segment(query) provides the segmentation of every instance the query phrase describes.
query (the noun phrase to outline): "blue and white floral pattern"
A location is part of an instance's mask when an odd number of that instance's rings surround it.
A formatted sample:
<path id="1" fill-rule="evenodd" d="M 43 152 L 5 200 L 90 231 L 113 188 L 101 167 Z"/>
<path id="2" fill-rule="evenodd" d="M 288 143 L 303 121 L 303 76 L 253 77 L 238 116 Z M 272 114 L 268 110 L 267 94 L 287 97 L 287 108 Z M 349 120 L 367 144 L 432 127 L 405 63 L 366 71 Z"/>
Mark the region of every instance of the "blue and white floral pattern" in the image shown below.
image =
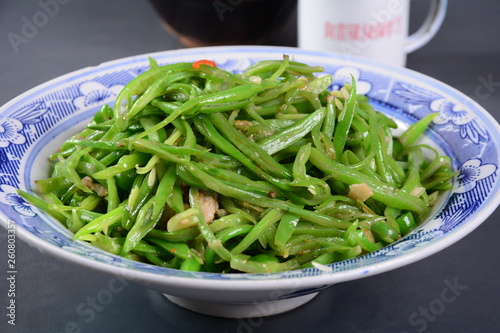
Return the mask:
<path id="1" fill-rule="evenodd" d="M 455 102 L 443 97 L 434 91 L 424 89 L 420 87 L 405 83 L 399 83 L 400 88 L 396 89 L 395 93 L 404 98 L 406 102 L 413 105 L 426 106 L 433 112 L 437 112 L 440 114 L 433 120 L 435 124 L 444 126 L 448 124 L 459 129 L 461 139 L 471 140 L 474 144 L 478 144 L 482 141 L 489 141 L 489 135 L 485 125 L 478 122 L 474 113 L 464 105 Z"/>
<path id="2" fill-rule="evenodd" d="M 230 57 L 232 58 L 222 59 L 218 61 L 217 66 L 220 67 L 237 74 L 240 74 L 244 72 L 246 68 L 250 67 L 255 61 L 249 58 L 244 57 L 238 58 Z"/>
<path id="3" fill-rule="evenodd" d="M 333 82 L 331 88 L 333 90 L 338 90 L 347 83 L 351 83 L 353 77 L 356 82 L 356 90 L 358 94 L 368 94 L 372 87 L 371 83 L 367 81 L 361 80 L 361 73 L 359 69 L 350 66 L 346 66 L 338 69 L 333 73 Z"/>
<path id="4" fill-rule="evenodd" d="M 443 98 L 439 98 L 432 101 L 430 104 L 430 109 L 440 114 L 433 120 L 437 125 L 445 125 L 450 123 L 459 128 L 461 138 L 470 140 L 477 145 L 481 141 L 489 141 L 489 136 L 485 126 L 477 122 L 474 115 L 465 109 L 462 105 L 453 103 Z"/>
<path id="5" fill-rule="evenodd" d="M 334 78 L 333 89 L 351 81 L 351 74 L 357 81 L 358 92 L 367 95 L 379 110 L 405 124 L 409 124 L 431 113 L 439 112 L 439 116 L 435 118 L 428 135 L 437 147 L 449 155 L 459 173 L 454 182 L 454 188 L 429 220 L 408 236 L 387 247 L 364 256 L 329 265 L 331 272 L 314 268 L 266 275 L 258 274 L 219 274 L 178 271 L 132 261 L 107 253 L 82 242 L 74 242 L 70 232 L 59 223 L 27 204 L 16 192 L 16 188 L 32 191 L 34 170 L 43 159 L 35 159 L 46 146 L 57 148 L 52 142 L 64 135 L 74 126 L 84 126 L 96 109 L 106 103 L 112 103 L 122 87 L 133 78 L 148 68 L 147 56 L 134 57 L 103 64 L 88 70 L 79 71 L 48 83 L 8 103 L 0 109 L 0 223 L 5 224 L 8 219 L 16 220 L 19 232 L 41 240 L 36 245 L 43 249 L 56 247 L 65 258 L 78 263 L 83 256 L 96 263 L 133 271 L 136 277 L 146 274 L 169 275 L 164 283 L 177 283 L 178 279 L 192 279 L 259 282 L 279 279 L 281 285 L 299 278 L 318 279 L 316 284 L 310 283 L 311 288 L 300 288 L 284 297 L 291 297 L 317 291 L 336 281 L 356 278 L 401 266 L 406 262 L 420 259 L 423 252 L 429 253 L 457 240 L 482 221 L 478 216 L 492 211 L 489 207 L 498 205 L 500 136 L 498 126 L 485 111 L 461 94 L 441 83 L 409 71 L 374 65 L 368 62 L 348 63 L 336 56 L 291 48 L 255 47 L 224 47 L 220 48 L 190 49 L 152 54 L 160 65 L 184 61 L 194 61 L 205 58 L 214 60 L 221 67 L 238 73 L 257 61 L 267 59 L 281 59 L 283 54 L 291 54 L 295 60 L 324 67 Z"/>
<path id="6" fill-rule="evenodd" d="M 13 210 L 22 215 L 29 217 L 33 217 L 37 215 L 32 209 L 32 205 L 26 202 L 17 192 L 17 188 L 3 183 L 0 187 L 0 203 L 2 203 L 11 206 Z"/>
<path id="7" fill-rule="evenodd" d="M 102 84 L 98 82 L 92 81 L 82 83 L 79 87 L 79 90 L 82 95 L 74 99 L 74 105 L 79 109 L 83 109 L 88 108 L 94 106 L 99 106 L 114 101 L 118 94 L 123 88 L 123 85 L 118 84 L 111 87 L 107 87 Z"/>
<path id="8" fill-rule="evenodd" d="M 478 183 L 482 180 L 493 175 L 498 169 L 497 165 L 493 164 L 482 164 L 480 159 L 474 158 L 463 163 L 459 170 L 459 174 L 457 177 L 457 183 L 454 189 L 454 193 L 463 193 L 474 190 Z"/>
<path id="9" fill-rule="evenodd" d="M 19 132 L 23 129 L 23 123 L 15 118 L 4 118 L 0 123 L 0 148 L 8 147 L 11 143 L 14 144 L 24 144 L 26 141 L 26 137 Z"/>
<path id="10" fill-rule="evenodd" d="M 18 145 L 22 145 L 26 143 L 26 134 L 22 133 L 25 128 L 29 128 L 31 125 L 41 121 L 41 117 L 50 109 L 44 107 L 44 103 L 36 102 L 35 103 L 31 103 L 24 106 L 18 110 L 10 117 L 2 117 L 0 120 L 0 149 L 8 147 L 12 144 Z"/>

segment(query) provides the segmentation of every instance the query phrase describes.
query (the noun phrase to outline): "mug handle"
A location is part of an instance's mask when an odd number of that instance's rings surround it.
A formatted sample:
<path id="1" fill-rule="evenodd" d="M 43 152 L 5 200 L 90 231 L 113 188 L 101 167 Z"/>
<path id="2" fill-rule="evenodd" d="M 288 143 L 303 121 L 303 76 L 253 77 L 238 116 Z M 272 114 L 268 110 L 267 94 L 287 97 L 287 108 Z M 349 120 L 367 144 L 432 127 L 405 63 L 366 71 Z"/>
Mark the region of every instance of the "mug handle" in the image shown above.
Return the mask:
<path id="1" fill-rule="evenodd" d="M 405 49 L 406 53 L 410 53 L 425 45 L 427 43 L 432 39 L 439 29 L 444 19 L 447 7 L 448 0 L 432 0 L 427 17 L 422 25 L 416 32 L 409 36 Z"/>

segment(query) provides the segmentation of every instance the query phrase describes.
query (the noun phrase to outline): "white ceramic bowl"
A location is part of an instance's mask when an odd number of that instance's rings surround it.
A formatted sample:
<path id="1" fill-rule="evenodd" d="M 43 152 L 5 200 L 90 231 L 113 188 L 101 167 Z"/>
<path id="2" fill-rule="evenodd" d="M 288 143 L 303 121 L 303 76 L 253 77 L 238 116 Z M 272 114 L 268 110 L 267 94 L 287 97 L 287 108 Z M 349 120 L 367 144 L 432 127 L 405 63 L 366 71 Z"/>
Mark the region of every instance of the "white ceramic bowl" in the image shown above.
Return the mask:
<path id="1" fill-rule="evenodd" d="M 46 177 L 49 171 L 47 157 L 68 137 L 82 129 L 93 114 L 105 103 L 112 103 L 123 85 L 148 68 L 147 54 L 109 62 L 65 75 L 32 89 L 0 108 L 0 223 L 6 227 L 10 220 L 16 223 L 18 236 L 43 252 L 74 263 L 142 283 L 163 293 L 172 301 L 187 308 L 206 314 L 229 317 L 253 317 L 280 313 L 294 308 L 310 300 L 320 291 L 336 283 L 370 276 L 409 264 L 439 251 L 464 237 L 485 220 L 499 204 L 499 183 L 500 133 L 498 124 L 490 115 L 473 101 L 447 85 L 407 69 L 390 67 L 361 60 L 344 59 L 335 55 L 290 48 L 262 47 L 215 47 L 172 51 L 149 54 L 162 64 L 203 59 L 212 59 L 221 67 L 239 73 L 256 61 L 268 59 L 282 59 L 282 54 L 287 54 L 299 61 L 324 67 L 327 73 L 333 74 L 336 86 L 348 81 L 351 73 L 357 80 L 358 91 L 367 95 L 375 107 L 397 120 L 403 127 L 432 112 L 440 112 L 427 134 L 427 140 L 451 157 L 455 169 L 460 173 L 453 181 L 453 190 L 444 194 L 427 221 L 407 236 L 391 245 L 367 255 L 329 265 L 326 269 L 307 269 L 271 274 L 221 274 L 179 271 L 132 261 L 105 252 L 86 243 L 72 240 L 72 234 L 56 221 L 25 202 L 16 194 L 16 188 L 31 191 L 34 180 Z"/>

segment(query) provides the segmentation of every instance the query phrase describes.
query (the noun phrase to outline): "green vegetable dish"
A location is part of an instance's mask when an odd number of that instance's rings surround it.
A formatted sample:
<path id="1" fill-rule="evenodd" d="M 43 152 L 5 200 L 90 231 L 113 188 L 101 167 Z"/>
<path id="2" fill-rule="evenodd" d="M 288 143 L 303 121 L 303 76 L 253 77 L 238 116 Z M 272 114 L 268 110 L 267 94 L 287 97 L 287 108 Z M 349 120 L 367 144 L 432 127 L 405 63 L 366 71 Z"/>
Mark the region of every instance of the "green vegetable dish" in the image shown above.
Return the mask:
<path id="1" fill-rule="evenodd" d="M 213 62 L 205 60 L 160 66 L 150 58 L 150 68 L 131 81 L 117 96 L 114 107 L 103 105 L 83 131 L 69 139 L 51 156 L 53 171 L 49 178 L 37 181 L 39 195 L 20 192 L 24 198 L 58 220 L 74 234 L 74 239 L 86 241 L 102 249 L 129 259 L 175 269 L 224 273 L 267 273 L 325 265 L 375 251 L 399 239 L 420 223 L 441 192 L 451 189 L 452 168 L 450 159 L 418 141 L 436 114 L 432 114 L 411 125 L 399 138 L 392 135 L 397 126 L 394 121 L 371 106 L 366 96 L 357 94 L 354 78 L 338 91 L 327 91 L 332 83 L 331 75 L 319 75 L 324 69 L 295 62 L 285 55 L 282 60 L 266 60 L 254 64 L 241 74 L 234 74 L 216 67 Z"/>

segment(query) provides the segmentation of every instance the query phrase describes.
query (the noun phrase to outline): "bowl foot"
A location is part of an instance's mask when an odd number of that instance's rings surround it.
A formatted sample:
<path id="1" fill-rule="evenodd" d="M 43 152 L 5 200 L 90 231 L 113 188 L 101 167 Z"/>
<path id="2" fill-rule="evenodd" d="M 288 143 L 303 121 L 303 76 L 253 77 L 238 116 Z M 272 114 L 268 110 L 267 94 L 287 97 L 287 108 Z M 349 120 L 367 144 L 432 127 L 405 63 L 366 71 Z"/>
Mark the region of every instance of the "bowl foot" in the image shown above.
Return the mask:
<path id="1" fill-rule="evenodd" d="M 221 303 L 195 300 L 164 294 L 165 297 L 173 303 L 192 311 L 203 314 L 212 316 L 230 318 L 252 318 L 269 316 L 286 312 L 296 308 L 308 302 L 318 294 L 318 292 L 283 300 L 261 302 L 243 303 Z"/>

